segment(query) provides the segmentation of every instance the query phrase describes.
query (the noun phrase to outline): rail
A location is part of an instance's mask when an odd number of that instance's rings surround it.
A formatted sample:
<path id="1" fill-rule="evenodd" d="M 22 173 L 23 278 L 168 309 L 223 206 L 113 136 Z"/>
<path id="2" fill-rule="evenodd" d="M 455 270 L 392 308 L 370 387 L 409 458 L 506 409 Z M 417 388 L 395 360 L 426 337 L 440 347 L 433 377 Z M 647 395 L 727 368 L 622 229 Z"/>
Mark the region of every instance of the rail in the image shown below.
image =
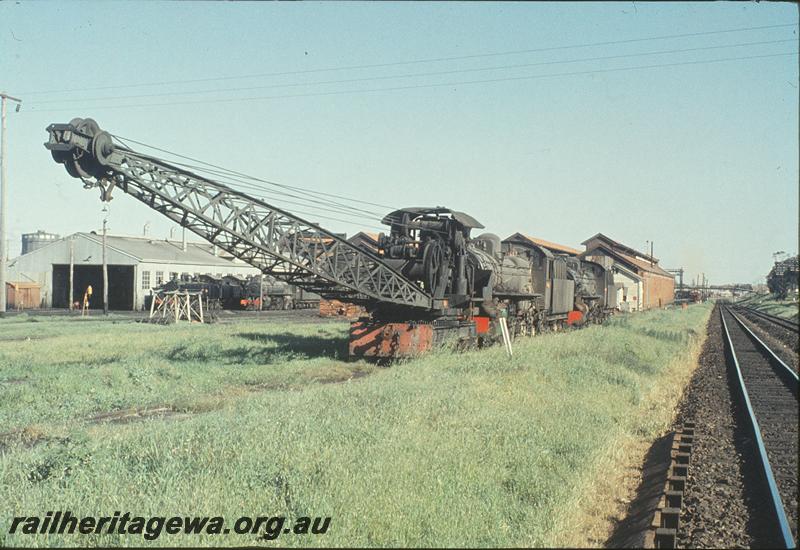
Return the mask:
<path id="1" fill-rule="evenodd" d="M 791 320 L 766 313 L 751 307 L 743 306 L 735 306 L 736 308 L 753 314 L 758 317 L 777 325 L 781 326 L 796 333 L 800 333 L 800 324 Z"/>
<path id="2" fill-rule="evenodd" d="M 786 548 L 794 548 L 795 544 L 786 512 L 770 461 L 761 428 L 757 419 L 750 394 L 746 386 L 742 368 L 739 361 L 725 314 L 729 315 L 754 338 L 753 342 L 759 342 L 753 346 L 763 347 L 776 362 L 771 361 L 771 365 L 781 365 L 785 372 L 775 369 L 775 373 L 794 394 L 795 408 L 797 401 L 797 375 L 787 366 L 759 339 L 743 323 L 728 307 L 722 307 L 720 312 L 725 338 L 726 345 L 730 353 L 731 363 L 735 369 L 738 386 L 743 402 L 749 427 L 752 431 L 757 448 L 758 460 L 762 467 L 762 473 L 767 485 L 770 498 L 770 506 L 773 512 L 781 541 Z M 794 388 L 790 385 L 794 379 Z"/>

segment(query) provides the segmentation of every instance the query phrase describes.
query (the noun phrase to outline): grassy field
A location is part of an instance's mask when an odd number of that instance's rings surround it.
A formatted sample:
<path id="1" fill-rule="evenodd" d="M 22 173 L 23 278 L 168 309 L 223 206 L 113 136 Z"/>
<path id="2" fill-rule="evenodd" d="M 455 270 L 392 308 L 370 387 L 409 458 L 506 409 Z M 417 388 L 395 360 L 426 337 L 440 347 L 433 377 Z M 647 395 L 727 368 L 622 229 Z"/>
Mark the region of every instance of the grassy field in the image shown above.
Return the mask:
<path id="1" fill-rule="evenodd" d="M 639 458 L 624 452 L 658 436 L 668 426 L 679 392 L 691 369 L 712 306 L 699 306 L 620 317 L 605 326 L 517 341 L 512 362 L 499 347 L 462 353 L 442 351 L 386 368 L 341 360 L 346 350 L 347 324 L 274 324 L 253 321 L 221 326 L 155 326 L 125 322 L 20 317 L 0 320 L 0 487 L 0 545 L 141 545 L 149 542 L 136 535 L 7 535 L 11 517 L 66 509 L 77 515 L 109 515 L 118 510 L 139 515 L 248 516 L 331 516 L 330 530 L 323 536 L 285 535 L 269 543 L 250 535 L 162 535 L 153 545 L 542 546 L 597 544 L 608 528 L 604 501 L 613 498 L 602 486 Z"/>
<path id="2" fill-rule="evenodd" d="M 758 295 L 753 295 L 744 299 L 737 301 L 738 304 L 754 308 L 776 316 L 797 320 L 800 315 L 800 304 L 797 300 L 791 299 L 780 300 L 769 294 L 762 294 Z"/>

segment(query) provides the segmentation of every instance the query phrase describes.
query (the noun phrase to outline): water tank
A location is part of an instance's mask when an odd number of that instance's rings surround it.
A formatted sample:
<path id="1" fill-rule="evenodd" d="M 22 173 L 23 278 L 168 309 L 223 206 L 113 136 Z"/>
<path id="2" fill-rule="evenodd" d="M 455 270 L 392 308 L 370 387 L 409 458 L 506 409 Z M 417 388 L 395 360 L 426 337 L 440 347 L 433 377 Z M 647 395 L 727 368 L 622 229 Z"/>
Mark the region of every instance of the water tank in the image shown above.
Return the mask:
<path id="1" fill-rule="evenodd" d="M 39 230 L 35 233 L 22 234 L 22 248 L 21 253 L 24 254 L 31 252 L 55 241 L 59 239 L 60 235 L 49 233 Z"/>

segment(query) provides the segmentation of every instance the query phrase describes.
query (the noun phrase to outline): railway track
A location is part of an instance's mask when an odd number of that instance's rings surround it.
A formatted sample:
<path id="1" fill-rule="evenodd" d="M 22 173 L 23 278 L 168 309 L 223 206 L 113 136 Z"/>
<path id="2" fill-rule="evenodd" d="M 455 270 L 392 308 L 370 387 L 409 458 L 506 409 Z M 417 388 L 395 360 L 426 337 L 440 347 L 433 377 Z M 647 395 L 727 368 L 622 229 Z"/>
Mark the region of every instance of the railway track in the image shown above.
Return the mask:
<path id="1" fill-rule="evenodd" d="M 770 498 L 768 504 L 773 525 L 768 527 L 774 532 L 775 544 L 780 544 L 787 548 L 793 548 L 797 537 L 798 455 L 798 375 L 781 360 L 770 348 L 749 329 L 745 321 L 728 306 L 720 308 L 728 364 L 735 372 L 734 380 L 738 381 L 738 387 L 733 391 L 738 392 L 743 404 L 743 417 L 754 440 L 754 446 L 758 455 L 756 461 L 761 467 L 761 479 L 766 485 Z"/>
<path id="2" fill-rule="evenodd" d="M 736 309 L 748 312 L 775 325 L 778 325 L 800 335 L 800 324 L 794 321 L 766 313 L 756 309 L 745 306 L 735 306 Z"/>

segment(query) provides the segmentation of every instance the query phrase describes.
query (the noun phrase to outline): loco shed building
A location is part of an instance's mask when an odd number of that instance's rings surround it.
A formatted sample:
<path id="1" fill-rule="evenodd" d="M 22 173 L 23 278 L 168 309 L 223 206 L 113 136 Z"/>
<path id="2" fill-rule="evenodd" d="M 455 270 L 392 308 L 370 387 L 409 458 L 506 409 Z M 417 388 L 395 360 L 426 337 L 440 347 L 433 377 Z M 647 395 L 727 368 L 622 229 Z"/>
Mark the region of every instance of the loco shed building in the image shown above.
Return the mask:
<path id="1" fill-rule="evenodd" d="M 259 273 L 258 269 L 222 253 L 211 244 L 118 235 L 106 235 L 106 258 L 109 286 L 109 310 L 138 310 L 143 307 L 145 296 L 149 295 L 151 289 L 177 276 L 207 274 L 217 277 L 225 275 L 245 276 Z M 63 308 L 69 307 L 70 263 L 72 267 L 73 301 L 80 301 L 90 284 L 93 292 L 89 308 L 102 309 L 103 284 L 102 267 L 102 236 L 94 232 L 78 232 L 66 237 L 58 239 L 11 260 L 7 267 L 8 281 L 36 283 L 40 286 L 40 303 L 32 306 Z"/>
<path id="2" fill-rule="evenodd" d="M 659 267 L 657 258 L 629 247 L 602 234 L 598 233 L 582 243 L 586 249 L 580 256 L 586 259 L 600 263 L 613 261 L 614 279 L 618 289 L 617 302 L 622 310 L 632 311 L 662 307 L 674 302 L 674 275 Z"/>

